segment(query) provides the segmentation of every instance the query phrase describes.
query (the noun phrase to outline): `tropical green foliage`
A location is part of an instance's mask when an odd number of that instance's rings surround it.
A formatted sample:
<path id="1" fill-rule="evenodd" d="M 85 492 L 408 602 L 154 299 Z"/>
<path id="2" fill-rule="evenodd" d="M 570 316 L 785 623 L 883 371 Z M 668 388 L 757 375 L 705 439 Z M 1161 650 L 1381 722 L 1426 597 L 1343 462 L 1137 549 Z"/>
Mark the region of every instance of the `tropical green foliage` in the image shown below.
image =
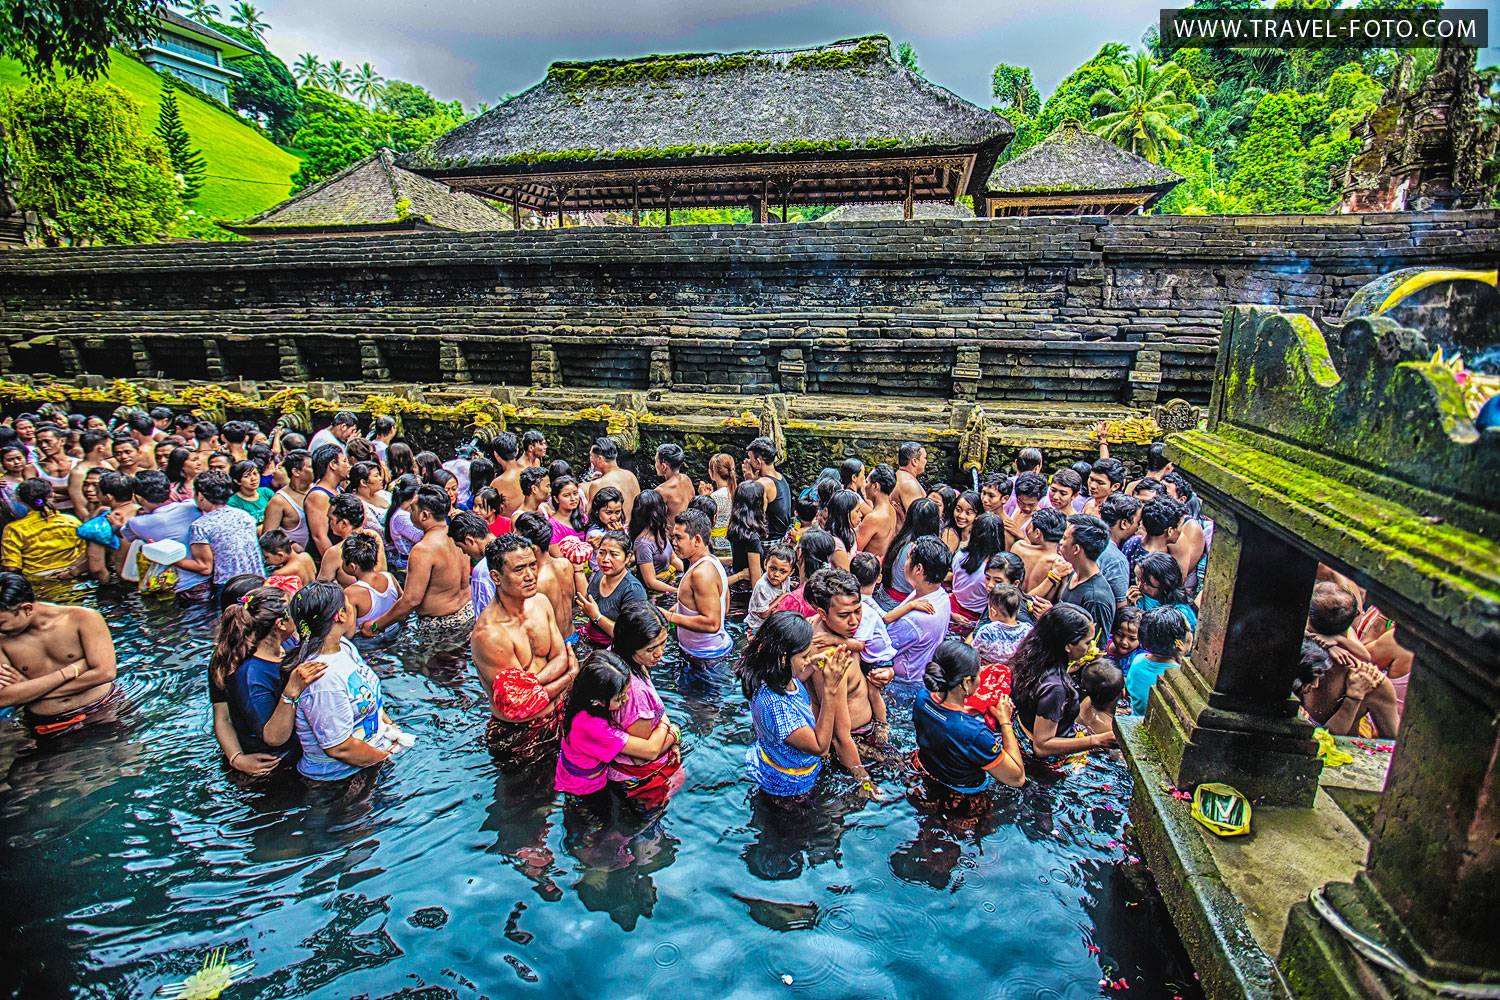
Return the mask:
<path id="1" fill-rule="evenodd" d="M 92 81 L 105 73 L 109 64 L 109 47 L 119 39 L 137 45 L 153 34 L 160 0 L 0 0 L 0 54 L 18 60 L 28 78 L 35 80 L 51 79 L 57 69 Z"/>
<path id="2" fill-rule="evenodd" d="M 325 79 L 325 67 L 320 57 L 312 52 L 303 52 L 298 58 L 291 69 L 294 76 L 299 85 L 306 86 L 323 86 Z"/>
<path id="3" fill-rule="evenodd" d="M 164 145 L 142 128 L 137 104 L 115 85 L 77 80 L 59 84 L 39 83 L 20 90 L 0 90 L 0 126 L 6 135 L 12 173 L 11 192 L 20 206 L 37 211 L 44 221 L 44 236 L 50 244 L 121 243 L 149 241 L 165 237 L 179 210 L 178 186 Z"/>
<path id="4" fill-rule="evenodd" d="M 270 26 L 263 18 L 259 10 L 246 0 L 240 0 L 231 7 L 229 18 L 232 23 L 242 28 L 258 38 L 263 36 Z"/>
<path id="5" fill-rule="evenodd" d="M 382 91 L 384 80 L 375 70 L 369 62 L 365 62 L 354 71 L 351 87 L 353 94 L 366 104 L 373 106 Z"/>
<path id="6" fill-rule="evenodd" d="M 185 2 L 178 2 L 174 4 L 185 11 L 189 18 L 205 24 L 212 20 L 219 20 L 222 16 L 220 8 L 209 0 L 185 0 Z"/>
<path id="7" fill-rule="evenodd" d="M 992 92 L 1000 107 L 1007 112 L 1018 112 L 1033 119 L 1041 109 L 1040 97 L 1034 84 L 1030 68 L 1001 63 L 994 68 L 992 76 Z"/>
<path id="8" fill-rule="evenodd" d="M 157 126 L 155 132 L 165 147 L 171 168 L 181 185 L 179 194 L 182 201 L 190 202 L 198 196 L 202 189 L 207 167 L 201 151 L 192 145 L 192 140 L 182 120 L 174 87 L 170 82 L 164 81 Z"/>
<path id="9" fill-rule="evenodd" d="M 214 22 L 212 27 L 238 40 L 256 54 L 229 60 L 229 66 L 243 75 L 232 84 L 231 107 L 258 124 L 275 142 L 286 146 L 301 124 L 301 104 L 296 78 L 286 65 L 267 48 L 261 37 L 242 27 Z"/>
<path id="10" fill-rule="evenodd" d="M 402 80 L 393 79 L 385 81 L 376 102 L 376 109 L 403 118 L 423 118 L 445 114 L 460 119 L 465 116 L 460 102 L 442 103 L 421 86 Z"/>
<path id="11" fill-rule="evenodd" d="M 901 42 L 896 47 L 895 54 L 899 64 L 913 73 L 922 74 L 914 47 L 909 42 Z"/>
<path id="12" fill-rule="evenodd" d="M 1092 95 L 1091 105 L 1106 112 L 1089 123 L 1091 128 L 1121 147 L 1155 162 L 1160 162 L 1168 149 L 1183 144 L 1186 137 L 1172 124 L 1197 118 L 1196 108 L 1181 99 L 1183 88 L 1192 88 L 1189 76 L 1173 63 L 1156 64 L 1146 52 L 1139 53 L 1125 66 L 1109 66 L 1106 72 L 1107 83 Z"/>
<path id="13" fill-rule="evenodd" d="M 304 123 L 294 138 L 294 145 L 305 155 L 302 167 L 293 180 L 294 188 L 298 190 L 327 178 L 383 146 L 402 152 L 413 150 L 435 139 L 455 126 L 462 119 L 442 104 L 438 113 L 421 117 L 409 117 L 373 110 L 323 89 L 305 86 L 302 91 Z"/>

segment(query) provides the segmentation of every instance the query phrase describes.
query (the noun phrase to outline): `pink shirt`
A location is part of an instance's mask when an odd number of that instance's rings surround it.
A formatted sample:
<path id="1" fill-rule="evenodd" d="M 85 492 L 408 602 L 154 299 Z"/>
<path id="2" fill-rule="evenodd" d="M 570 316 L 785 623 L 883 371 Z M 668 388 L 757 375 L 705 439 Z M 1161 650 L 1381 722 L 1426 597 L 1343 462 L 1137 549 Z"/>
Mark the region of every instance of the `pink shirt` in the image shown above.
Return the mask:
<path id="1" fill-rule="evenodd" d="M 562 740 L 555 772 L 555 785 L 558 790 L 569 794 L 584 795 L 599 791 L 607 785 L 606 771 L 608 763 L 618 756 L 625 746 L 629 734 L 608 720 L 582 710 L 574 716 Z"/>
<path id="2" fill-rule="evenodd" d="M 613 713 L 613 723 L 622 730 L 627 730 L 639 720 L 648 720 L 654 729 L 666 715 L 665 706 L 651 681 L 632 673 L 627 694 L 626 704 L 617 712 Z M 620 782 L 634 780 L 638 775 L 625 774 L 611 767 L 607 771 L 607 780 Z M 661 757 L 667 757 L 672 751 L 668 750 Z"/>

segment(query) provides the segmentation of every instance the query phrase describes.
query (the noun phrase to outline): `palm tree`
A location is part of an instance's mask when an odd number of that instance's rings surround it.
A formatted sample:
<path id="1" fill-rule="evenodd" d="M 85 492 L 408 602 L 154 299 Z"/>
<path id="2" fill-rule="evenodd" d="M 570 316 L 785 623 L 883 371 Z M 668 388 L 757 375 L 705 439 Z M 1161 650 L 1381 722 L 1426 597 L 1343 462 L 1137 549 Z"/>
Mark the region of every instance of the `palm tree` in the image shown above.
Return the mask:
<path id="1" fill-rule="evenodd" d="M 353 77 L 350 72 L 343 64 L 341 60 L 329 60 L 322 81 L 328 90 L 338 94 L 348 94 Z"/>
<path id="2" fill-rule="evenodd" d="M 1155 162 L 1160 162 L 1168 147 L 1183 142 L 1185 137 L 1172 123 L 1196 118 L 1197 112 L 1193 105 L 1180 99 L 1176 88 L 1187 80 L 1187 73 L 1174 63 L 1155 64 L 1147 53 L 1138 53 L 1127 66 L 1110 66 L 1106 71 L 1107 84 L 1092 96 L 1090 105 L 1104 108 L 1108 113 L 1089 122 L 1090 128 L 1121 147 Z"/>
<path id="3" fill-rule="evenodd" d="M 384 80 L 374 69 L 370 62 L 365 62 L 355 71 L 351 83 L 351 88 L 354 94 L 363 102 L 373 105 L 374 100 L 381 92 Z"/>
<path id="4" fill-rule="evenodd" d="M 230 21 L 260 39 L 270 26 L 262 17 L 260 12 L 247 0 L 238 0 L 231 9 L 230 16 Z"/>
<path id="5" fill-rule="evenodd" d="M 290 69 L 295 77 L 302 86 L 318 86 L 322 84 L 324 78 L 325 68 L 320 58 L 315 54 L 308 52 L 303 52 Z"/>
<path id="6" fill-rule="evenodd" d="M 222 15 L 219 7 L 208 0 L 180 0 L 175 5 L 186 11 L 190 18 L 201 23 L 220 18 Z"/>

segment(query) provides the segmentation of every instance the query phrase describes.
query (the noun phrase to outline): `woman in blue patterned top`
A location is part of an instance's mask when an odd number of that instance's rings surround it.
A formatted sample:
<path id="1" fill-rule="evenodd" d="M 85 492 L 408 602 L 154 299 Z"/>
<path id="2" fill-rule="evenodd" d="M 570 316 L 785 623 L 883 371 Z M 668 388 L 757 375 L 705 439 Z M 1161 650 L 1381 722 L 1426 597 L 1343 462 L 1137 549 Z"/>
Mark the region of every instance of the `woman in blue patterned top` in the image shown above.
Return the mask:
<path id="1" fill-rule="evenodd" d="M 810 651 L 813 630 L 806 619 L 790 610 L 771 614 L 753 637 L 737 670 L 745 695 L 749 699 L 755 738 L 746 755 L 747 772 L 765 793 L 776 796 L 799 796 L 812 788 L 831 743 L 836 712 L 845 699 L 823 697 L 825 687 L 836 686 L 853 655 L 841 648 L 827 655 L 818 654 L 818 663 Z M 807 678 L 818 695 L 819 710 L 815 715 L 807 686 L 801 678 Z"/>

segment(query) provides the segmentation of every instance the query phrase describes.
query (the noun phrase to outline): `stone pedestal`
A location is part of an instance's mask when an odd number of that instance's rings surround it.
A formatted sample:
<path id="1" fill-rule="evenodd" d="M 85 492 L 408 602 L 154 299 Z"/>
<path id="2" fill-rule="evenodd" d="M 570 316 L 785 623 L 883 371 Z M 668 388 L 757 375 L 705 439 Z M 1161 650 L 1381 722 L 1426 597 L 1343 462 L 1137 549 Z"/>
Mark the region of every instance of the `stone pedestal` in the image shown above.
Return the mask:
<path id="1" fill-rule="evenodd" d="M 1258 804 L 1311 806 L 1321 768 L 1310 725 L 1296 717 L 1298 704 L 1290 694 L 1316 568 L 1315 560 L 1264 529 L 1223 509 L 1209 510 L 1216 523 L 1197 635 L 1190 667 L 1170 669 L 1154 686 L 1146 723 L 1176 784 L 1185 790 L 1205 781 L 1227 781 Z"/>

